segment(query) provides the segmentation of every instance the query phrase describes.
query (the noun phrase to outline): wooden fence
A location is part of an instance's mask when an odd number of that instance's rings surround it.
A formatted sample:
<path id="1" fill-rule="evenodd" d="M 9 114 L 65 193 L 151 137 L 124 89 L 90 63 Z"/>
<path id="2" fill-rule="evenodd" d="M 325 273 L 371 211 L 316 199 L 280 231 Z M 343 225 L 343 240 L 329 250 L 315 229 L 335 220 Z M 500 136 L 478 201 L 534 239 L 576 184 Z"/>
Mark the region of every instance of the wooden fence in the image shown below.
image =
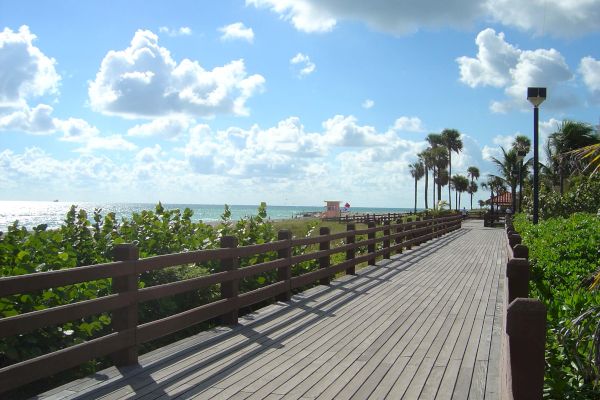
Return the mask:
<path id="1" fill-rule="evenodd" d="M 503 400 L 531 400 L 542 399 L 543 395 L 544 368 L 545 362 L 544 358 L 546 334 L 546 309 L 543 303 L 537 299 L 528 298 L 530 272 L 529 249 L 521 243 L 521 237 L 515 232 L 511 217 L 506 215 L 506 227 L 509 258 L 506 269 L 505 301 L 504 305 L 502 343 L 501 380 L 502 386 L 501 391 Z"/>
<path id="2" fill-rule="evenodd" d="M 362 223 L 367 224 L 371 222 L 375 222 L 377 224 L 382 224 L 386 222 L 392 223 L 400 219 L 416 215 L 411 212 L 407 213 L 401 213 L 373 214 L 368 213 L 362 214 L 347 214 L 339 217 L 331 218 L 323 218 L 323 220 L 328 221 L 333 221 L 343 223 Z"/>
<path id="3" fill-rule="evenodd" d="M 377 226 L 371 221 L 367 229 L 356 230 L 354 224 L 348 224 L 345 232 L 330 234 L 329 228 L 322 228 L 318 237 L 293 239 L 289 231 L 280 231 L 276 242 L 239 247 L 235 237 L 226 236 L 221 239 L 221 248 L 158 256 L 140 259 L 138 249 L 133 245 L 119 245 L 115 250 L 115 262 L 19 276 L 0 278 L 0 298 L 100 279 L 112 278 L 112 295 L 0 319 L 0 338 L 8 337 L 106 312 L 112 312 L 112 333 L 0 369 L 0 394 L 36 380 L 79 365 L 94 358 L 110 356 L 118 367 L 138 363 L 137 349 L 139 345 L 211 319 L 219 318 L 223 324 L 236 324 L 240 309 L 273 298 L 284 301 L 290 299 L 293 291 L 317 282 L 325 285 L 336 273 L 354 274 L 356 265 L 366 262 L 373 266 L 378 257 L 390 258 L 392 253 L 400 253 L 405 249 L 460 228 L 461 215 L 441 218 L 418 220 Z M 138 324 L 138 305 L 145 302 L 208 287 L 220 284 L 221 299 L 168 317 L 142 324 Z M 211 262 L 220 262 L 220 271 L 212 274 L 182 281 L 142 288 L 138 287 L 139 274 L 172 266 Z M 270 271 L 277 271 L 277 282 L 245 293 L 239 293 L 240 279 Z M 240 258 L 277 251 L 277 259 L 238 269 Z M 317 259 L 319 269 L 292 277 L 292 265 Z M 318 244 L 320 250 L 293 256 L 293 248 Z M 345 254 L 345 260 L 335 265 L 331 264 L 331 256 L 338 253 Z M 357 249 L 367 247 L 367 254 L 358 254 Z M 332 248 L 333 241 L 344 243 Z"/>

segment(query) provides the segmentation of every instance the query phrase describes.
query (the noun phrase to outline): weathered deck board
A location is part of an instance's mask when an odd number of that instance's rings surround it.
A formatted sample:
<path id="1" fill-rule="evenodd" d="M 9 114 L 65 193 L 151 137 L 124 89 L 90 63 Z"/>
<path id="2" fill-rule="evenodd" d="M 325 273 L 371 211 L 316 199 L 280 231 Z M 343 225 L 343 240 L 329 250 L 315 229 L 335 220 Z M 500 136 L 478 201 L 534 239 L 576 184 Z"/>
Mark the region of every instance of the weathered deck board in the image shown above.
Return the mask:
<path id="1" fill-rule="evenodd" d="M 482 227 L 481 221 L 467 221 L 460 230 L 418 246 L 392 259 L 362 270 L 354 277 L 344 277 L 331 283 L 330 287 L 320 286 L 296 296 L 289 303 L 277 303 L 243 319 L 237 327 L 215 329 L 157 350 L 141 357 L 139 366 L 122 369 L 110 368 L 91 377 L 75 381 L 39 396 L 46 399 L 182 399 L 195 398 L 218 399 L 360 399 L 368 398 L 411 399 L 497 399 L 499 395 L 499 358 L 502 300 L 506 256 L 502 230 Z"/>

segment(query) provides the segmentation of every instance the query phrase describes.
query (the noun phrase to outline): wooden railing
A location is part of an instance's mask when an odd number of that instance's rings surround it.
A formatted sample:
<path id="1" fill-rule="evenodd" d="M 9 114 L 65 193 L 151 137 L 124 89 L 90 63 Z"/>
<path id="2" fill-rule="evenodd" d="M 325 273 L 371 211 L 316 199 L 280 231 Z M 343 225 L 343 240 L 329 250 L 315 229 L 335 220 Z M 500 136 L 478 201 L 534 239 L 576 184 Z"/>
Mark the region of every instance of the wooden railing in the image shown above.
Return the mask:
<path id="1" fill-rule="evenodd" d="M 501 376 L 502 387 L 501 391 L 503 400 L 531 400 L 542 399 L 543 395 L 544 367 L 545 363 L 544 357 L 546 334 L 546 308 L 542 302 L 528 297 L 529 293 L 530 265 L 528 248 L 521 243 L 521 237 L 515 232 L 511 217 L 507 214 L 505 223 L 508 242 L 508 252 L 509 258 L 506 268 L 506 283 L 505 287 L 502 341 Z"/>
<path id="2" fill-rule="evenodd" d="M 76 366 L 94 358 L 110 356 L 118 367 L 138 363 L 137 346 L 152 340 L 217 317 L 225 324 L 237 324 L 239 309 L 273 298 L 284 301 L 291 299 L 292 291 L 317 282 L 325 285 L 337 273 L 355 274 L 355 266 L 362 263 L 375 264 L 377 257 L 390 258 L 392 253 L 397 253 L 461 227 L 461 215 L 441 218 L 419 220 L 376 226 L 372 221 L 366 229 L 356 230 L 354 224 L 348 224 L 346 232 L 331 234 L 328 228 L 322 228 L 318 237 L 293 239 L 289 231 L 279 231 L 277 242 L 239 247 L 234 236 L 221 237 L 221 248 L 158 256 L 140 259 L 138 249 L 130 244 L 117 246 L 114 255 L 115 262 L 19 276 L 0 278 L 0 298 L 8 296 L 112 277 L 112 295 L 0 319 L 0 338 L 8 337 L 106 312 L 112 312 L 112 333 L 0 369 L 0 394 L 36 380 Z M 220 299 L 168 317 L 142 324 L 138 324 L 138 307 L 141 303 L 211 286 L 220 284 Z M 220 262 L 220 271 L 206 276 L 144 288 L 137 287 L 140 273 L 180 265 L 211 262 Z M 239 293 L 240 279 L 269 271 L 277 271 L 277 282 L 245 293 Z M 239 259 L 268 252 L 277 252 L 277 259 L 238 269 Z M 292 277 L 292 266 L 308 260 L 318 260 L 319 269 Z M 318 244 L 319 250 L 307 254 L 293 255 L 294 247 Z M 331 264 L 331 255 L 345 253 L 345 260 L 335 265 Z M 367 254 L 358 255 L 357 249 L 367 246 Z M 332 248 L 332 241 L 344 243 Z M 366 235 L 367 239 L 357 240 Z"/>
<path id="3" fill-rule="evenodd" d="M 333 221 L 343 223 L 349 223 L 351 222 L 368 224 L 370 222 L 374 222 L 378 224 L 382 224 L 386 222 L 392 223 L 408 216 L 414 216 L 415 214 L 411 212 L 406 213 L 402 213 L 372 214 L 368 213 L 362 214 L 349 214 L 343 215 L 339 217 L 329 218 L 323 218 L 323 220 L 329 221 Z"/>

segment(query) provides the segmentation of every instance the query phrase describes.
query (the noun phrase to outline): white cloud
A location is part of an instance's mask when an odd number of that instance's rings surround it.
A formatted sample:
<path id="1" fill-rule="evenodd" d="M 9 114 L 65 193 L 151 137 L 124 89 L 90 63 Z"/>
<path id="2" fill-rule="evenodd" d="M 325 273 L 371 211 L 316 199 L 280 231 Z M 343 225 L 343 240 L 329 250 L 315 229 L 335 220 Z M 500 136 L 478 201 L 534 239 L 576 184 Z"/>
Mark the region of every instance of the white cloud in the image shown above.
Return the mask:
<path id="1" fill-rule="evenodd" d="M 579 70 L 587 87 L 590 92 L 600 92 L 600 61 L 588 56 L 583 58 L 580 63 Z"/>
<path id="2" fill-rule="evenodd" d="M 487 9 L 491 17 L 505 25 L 516 27 L 522 30 L 530 31 L 540 35 L 546 35 L 570 37 L 599 31 L 600 9 L 600 2 L 596 0 L 529 0 L 524 2 L 519 0 L 487 0 Z"/>
<path id="3" fill-rule="evenodd" d="M 397 131 L 408 132 L 416 132 L 420 133 L 425 131 L 421 119 L 417 117 L 411 117 L 403 116 L 395 120 L 394 124 L 393 129 Z"/>
<path id="4" fill-rule="evenodd" d="M 368 109 L 372 108 L 375 104 L 375 102 L 371 99 L 367 99 L 362 103 L 362 107 L 366 109 Z"/>
<path id="5" fill-rule="evenodd" d="M 527 109 L 529 105 L 526 99 L 526 89 L 530 86 L 539 86 L 546 87 L 551 94 L 544 107 L 554 108 L 570 106 L 576 102 L 573 95 L 565 84 L 572 79 L 573 75 L 560 52 L 554 49 L 521 50 L 506 42 L 503 33 L 498 34 L 492 29 L 488 28 L 479 33 L 476 40 L 478 51 L 476 58 L 460 57 L 456 60 L 459 66 L 462 82 L 472 87 L 483 86 L 504 87 L 508 100 L 494 100 L 490 107 L 493 112 L 504 112 L 514 109 Z"/>
<path id="6" fill-rule="evenodd" d="M 303 0 L 246 0 L 247 5 L 253 5 L 256 7 L 263 7 L 268 8 L 280 15 L 282 19 L 291 21 L 296 29 L 306 32 L 327 32 L 333 29 L 336 24 L 336 19 L 327 10 L 317 7 L 309 1 Z"/>
<path id="7" fill-rule="evenodd" d="M 395 34 L 403 34 L 415 31 L 421 27 L 458 26 L 465 26 L 483 11 L 479 2 L 472 0 L 453 0 L 441 3 L 434 1 L 424 1 L 418 2 L 375 0 L 368 2 L 356 0 L 343 2 L 332 0 L 246 0 L 246 4 L 270 9 L 280 15 L 282 19 L 291 21 L 296 29 L 306 32 L 324 32 L 331 31 L 335 26 L 338 20 L 355 20 L 363 22 L 378 30 Z"/>
<path id="8" fill-rule="evenodd" d="M 22 25 L 16 33 L 9 28 L 5 28 L 0 34 L 0 79 L 0 105 L 22 105 L 22 99 L 57 92 L 60 78 L 55 69 L 56 61 L 42 53 L 40 49 L 32 45 L 37 36 L 31 33 L 28 26 Z"/>
<path id="9" fill-rule="evenodd" d="M 300 67 L 297 73 L 299 77 L 303 77 L 308 75 L 315 71 L 316 66 L 312 61 L 311 63 L 310 57 L 306 55 L 301 53 L 297 53 L 294 57 L 290 59 L 290 64 Z"/>
<path id="10" fill-rule="evenodd" d="M 461 76 L 460 80 L 471 87 L 484 86 L 488 85 L 496 87 L 501 87 L 507 84 L 510 80 L 510 69 L 515 66 L 518 61 L 521 51 L 509 44 L 504 39 L 504 33 L 500 32 L 497 36 L 493 29 L 487 28 L 478 34 L 476 40 L 478 51 L 476 58 L 471 58 L 464 56 L 457 59 L 460 69 Z"/>
<path id="11" fill-rule="evenodd" d="M 254 33 L 252 29 L 246 27 L 242 22 L 232 23 L 232 24 L 221 27 L 219 30 L 222 34 L 221 39 L 224 40 L 245 40 L 252 44 L 254 37 Z"/>
<path id="12" fill-rule="evenodd" d="M 187 27 L 171 28 L 165 26 L 161 26 L 159 29 L 159 33 L 164 33 L 171 37 L 182 36 L 188 36 L 192 34 L 192 32 L 191 28 Z"/>
<path id="13" fill-rule="evenodd" d="M 425 28 L 454 27 L 462 28 L 472 26 L 475 22 L 494 20 L 505 25 L 542 34 L 561 36 L 570 36 L 598 32 L 599 28 L 597 22 L 600 18 L 599 0 L 534 0 L 523 3 L 519 0 L 453 0 L 442 2 L 432 0 L 416 1 L 400 0 L 396 1 L 382 0 L 363 1 L 355 0 L 342 2 L 338 0 L 246 0 L 246 4 L 269 9 L 293 24 L 296 29 L 306 32 L 327 32 L 332 30 L 339 20 L 350 20 L 362 22 L 377 30 L 394 34 L 405 34 Z"/>
<path id="14" fill-rule="evenodd" d="M 57 121 L 57 128 L 63 132 L 63 136 L 59 140 L 68 142 L 82 144 L 83 146 L 74 150 L 78 152 L 88 153 L 97 150 L 132 151 L 138 147 L 126 140 L 120 135 L 101 136 L 97 127 L 90 125 L 87 121 L 76 118 L 70 118 L 67 120 L 61 121 Z"/>
<path id="15" fill-rule="evenodd" d="M 44 104 L 40 104 L 31 109 L 25 103 L 22 108 L 4 115 L 0 109 L 0 130 L 13 130 L 25 132 L 33 134 L 50 134 L 54 132 L 56 128 L 56 124 L 57 120 L 51 117 L 53 111 L 52 107 Z"/>
<path id="16" fill-rule="evenodd" d="M 94 81 L 90 83 L 88 90 L 91 105 L 94 110 L 110 115 L 117 115 L 127 118 L 149 118 L 176 115 L 211 117 L 217 114 L 249 115 L 249 111 L 246 107 L 246 100 L 262 90 L 265 80 L 262 76 L 257 74 L 248 76 L 243 60 L 238 60 L 209 71 L 202 68 L 198 62 L 184 59 L 178 64 L 171 56 L 167 49 L 158 45 L 158 37 L 153 32 L 140 30 L 135 33 L 129 48 L 119 51 L 110 50 L 104 58 Z"/>
<path id="17" fill-rule="evenodd" d="M 177 117 L 165 117 L 161 118 L 157 118 L 148 123 L 136 125 L 128 130 L 128 136 L 147 137 L 153 136 L 166 138 L 167 139 L 176 139 L 186 132 L 190 126 L 191 120 L 187 118 Z"/>

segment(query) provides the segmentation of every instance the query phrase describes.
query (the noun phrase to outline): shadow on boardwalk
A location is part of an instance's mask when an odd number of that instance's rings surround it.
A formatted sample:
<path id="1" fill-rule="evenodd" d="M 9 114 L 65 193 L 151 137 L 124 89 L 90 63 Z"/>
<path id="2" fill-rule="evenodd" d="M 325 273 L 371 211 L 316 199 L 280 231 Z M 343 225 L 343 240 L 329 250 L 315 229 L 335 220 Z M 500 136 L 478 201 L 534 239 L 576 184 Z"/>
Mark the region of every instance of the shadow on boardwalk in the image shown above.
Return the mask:
<path id="1" fill-rule="evenodd" d="M 73 382 L 45 394 L 54 398 L 88 399 L 105 398 L 352 398 L 469 398 L 497 398 L 497 365 L 500 293 L 502 249 L 501 231 L 482 229 L 477 223 L 467 222 L 464 228 L 358 272 L 357 276 L 346 276 L 328 286 L 320 286 L 294 296 L 290 302 L 275 304 L 245 317 L 234 328 L 218 328 L 155 351 L 142 357 L 139 366 L 118 369 L 112 368 L 85 379 Z"/>

